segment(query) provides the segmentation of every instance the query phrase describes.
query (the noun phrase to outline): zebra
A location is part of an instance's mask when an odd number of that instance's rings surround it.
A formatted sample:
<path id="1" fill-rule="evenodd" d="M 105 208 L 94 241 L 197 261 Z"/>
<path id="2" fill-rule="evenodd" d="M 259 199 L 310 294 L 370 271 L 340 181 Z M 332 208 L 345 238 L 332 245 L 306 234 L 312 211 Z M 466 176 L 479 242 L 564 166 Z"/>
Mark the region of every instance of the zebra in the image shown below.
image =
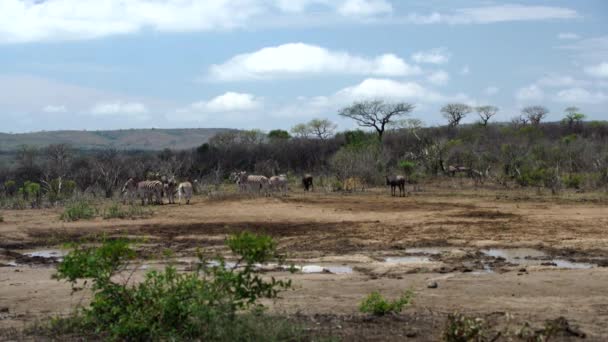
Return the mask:
<path id="1" fill-rule="evenodd" d="M 178 185 L 174 177 L 170 177 L 172 178 L 166 179 L 166 177 L 163 186 L 163 190 L 167 197 L 169 202 L 169 204 L 175 204 L 175 193 L 177 190 Z"/>
<path id="2" fill-rule="evenodd" d="M 237 172 L 235 171 L 230 174 L 230 180 L 234 182 L 237 186 L 238 193 L 239 192 L 244 192 L 248 189 L 247 188 L 246 182 L 245 182 L 241 180 L 241 175 L 246 172 L 245 171 Z"/>
<path id="3" fill-rule="evenodd" d="M 123 204 L 130 203 L 128 204 L 133 204 L 134 201 L 137 196 L 137 185 L 134 179 L 133 178 L 129 178 L 122 187 L 121 192 L 123 199 Z"/>
<path id="4" fill-rule="evenodd" d="M 177 186 L 178 198 L 178 202 L 181 206 L 181 200 L 183 195 L 185 199 L 186 200 L 186 204 L 189 204 L 192 197 L 193 191 L 193 187 L 191 183 L 189 182 L 182 182 Z"/>
<path id="5" fill-rule="evenodd" d="M 248 175 L 246 171 L 242 171 L 238 173 L 238 183 L 240 189 L 246 189 L 249 193 L 254 192 L 258 193 L 263 192 L 264 194 L 268 194 L 269 181 L 267 177 L 260 175 Z"/>
<path id="6" fill-rule="evenodd" d="M 396 196 L 396 189 L 398 186 L 399 190 L 399 197 L 404 197 L 406 193 L 405 188 L 405 184 L 406 180 L 404 176 L 400 175 L 392 175 L 388 176 L 387 174 L 386 179 L 386 185 L 390 185 L 391 187 L 391 194 L 392 196 Z"/>
<path id="7" fill-rule="evenodd" d="M 269 178 L 269 185 L 271 190 L 274 191 L 279 191 L 285 196 L 287 195 L 288 189 L 288 179 L 286 175 L 282 174 L 281 174 L 277 176 L 273 176 Z"/>
<path id="8" fill-rule="evenodd" d="M 163 204 L 162 199 L 162 195 L 164 187 L 162 181 L 142 181 L 137 184 L 137 191 L 138 195 L 141 199 L 143 206 L 147 200 L 148 205 L 152 203 L 153 196 L 156 204 Z"/>
<path id="9" fill-rule="evenodd" d="M 310 190 L 314 191 L 313 176 L 310 174 L 304 174 L 304 176 L 302 178 L 302 183 L 305 190 L 306 191 L 310 191 Z"/>

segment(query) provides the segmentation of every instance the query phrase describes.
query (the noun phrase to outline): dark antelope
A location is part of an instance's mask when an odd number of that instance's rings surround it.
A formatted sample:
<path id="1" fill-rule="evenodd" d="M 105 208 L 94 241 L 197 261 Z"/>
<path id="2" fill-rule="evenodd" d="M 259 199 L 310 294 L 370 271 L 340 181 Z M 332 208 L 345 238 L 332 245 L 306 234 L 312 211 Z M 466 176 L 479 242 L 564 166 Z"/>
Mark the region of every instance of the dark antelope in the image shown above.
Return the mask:
<path id="1" fill-rule="evenodd" d="M 391 194 L 392 196 L 396 196 L 396 189 L 398 186 L 399 190 L 399 196 L 401 197 L 405 196 L 406 192 L 405 191 L 405 184 L 406 180 L 404 176 L 400 175 L 393 175 L 389 176 L 386 176 L 386 185 L 390 185 L 391 187 Z"/>
<path id="2" fill-rule="evenodd" d="M 302 178 L 302 183 L 305 190 L 306 191 L 314 191 L 313 178 L 314 177 L 310 174 L 305 174 Z"/>

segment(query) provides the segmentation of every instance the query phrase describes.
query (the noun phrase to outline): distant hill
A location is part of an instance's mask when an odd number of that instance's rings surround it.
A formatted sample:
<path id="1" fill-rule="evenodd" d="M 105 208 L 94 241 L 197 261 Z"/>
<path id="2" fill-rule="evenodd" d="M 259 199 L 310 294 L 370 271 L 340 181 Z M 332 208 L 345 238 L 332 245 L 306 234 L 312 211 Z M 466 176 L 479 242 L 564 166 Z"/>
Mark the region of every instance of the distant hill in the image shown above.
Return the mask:
<path id="1" fill-rule="evenodd" d="M 65 143 L 79 149 L 100 149 L 108 147 L 114 147 L 118 149 L 137 150 L 161 150 L 165 148 L 176 149 L 189 149 L 200 145 L 206 142 L 217 133 L 228 131 L 230 129 L 214 128 L 197 128 L 195 129 L 134 129 L 99 131 L 48 131 L 16 134 L 0 133 L 0 151 L 12 151 L 21 145 L 26 145 L 42 147 L 52 144 Z"/>

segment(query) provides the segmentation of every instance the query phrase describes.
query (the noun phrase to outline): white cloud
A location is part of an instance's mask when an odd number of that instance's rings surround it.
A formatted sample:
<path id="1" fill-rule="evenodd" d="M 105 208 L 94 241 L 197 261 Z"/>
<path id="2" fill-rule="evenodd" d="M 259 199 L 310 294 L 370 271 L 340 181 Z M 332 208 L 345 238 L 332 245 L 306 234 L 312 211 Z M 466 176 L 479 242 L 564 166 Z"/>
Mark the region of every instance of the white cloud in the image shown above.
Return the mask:
<path id="1" fill-rule="evenodd" d="M 46 105 L 42 110 L 47 113 L 65 113 L 67 110 L 67 108 L 63 105 Z"/>
<path id="2" fill-rule="evenodd" d="M 536 82 L 539 86 L 552 87 L 567 87 L 580 86 L 584 86 L 590 83 L 587 81 L 576 79 L 570 76 L 564 75 L 549 74 L 541 78 Z"/>
<path id="3" fill-rule="evenodd" d="M 335 94 L 334 98 L 346 103 L 363 99 L 375 99 L 402 100 L 406 101 L 431 103 L 454 100 L 467 101 L 469 98 L 462 94 L 458 94 L 453 96 L 446 96 L 425 87 L 415 82 L 407 81 L 402 82 L 388 79 L 369 78 L 356 85 L 342 89 Z"/>
<path id="4" fill-rule="evenodd" d="M 402 59 L 392 54 L 386 54 L 370 59 L 351 55 L 345 52 L 333 51 L 318 46 L 301 43 L 290 43 L 272 47 L 267 47 L 251 53 L 240 54 L 221 64 L 209 67 L 209 80 L 226 81 L 261 79 L 269 79 L 297 75 L 322 74 L 344 74 L 390 76 L 403 76 L 421 73 L 418 67 L 409 65 Z"/>
<path id="5" fill-rule="evenodd" d="M 608 78 L 608 62 L 603 62 L 599 64 L 591 66 L 585 68 L 585 72 L 590 75 L 595 77 L 602 78 Z"/>
<path id="6" fill-rule="evenodd" d="M 448 73 L 446 71 L 440 70 L 438 71 L 433 72 L 427 76 L 427 80 L 431 83 L 437 85 L 443 85 L 447 84 L 450 78 Z"/>
<path id="7" fill-rule="evenodd" d="M 488 86 L 488 87 L 484 89 L 484 94 L 491 96 L 496 94 L 501 90 L 498 87 L 494 86 Z"/>
<path id="8" fill-rule="evenodd" d="M 542 100 L 544 97 L 544 92 L 539 86 L 535 84 L 531 84 L 531 85 L 518 89 L 515 95 L 516 99 L 521 102 L 525 102 L 538 101 Z"/>
<path id="9" fill-rule="evenodd" d="M 154 30 L 171 32 L 221 30 L 243 27 L 248 20 L 262 11 L 261 2 L 252 0 L 207 0 L 203 1 L 187 0 L 115 0 L 93 1 L 67 0 L 37 1 L 27 0 L 1 0 L 0 5 L 0 42 L 26 42 L 56 40 L 91 39 L 111 35 L 137 32 L 146 27 Z"/>
<path id="10" fill-rule="evenodd" d="M 575 10 L 563 7 L 543 6 L 536 6 L 513 4 L 507 4 L 503 5 L 495 5 L 465 8 L 458 9 L 452 12 L 446 13 L 433 12 L 427 15 L 423 15 L 416 13 L 412 13 L 407 16 L 406 21 L 417 24 L 433 24 L 437 23 L 458 24 L 486 24 L 517 21 L 532 21 L 562 19 L 571 19 L 579 16 Z"/>
<path id="11" fill-rule="evenodd" d="M 338 8 L 338 13 L 345 16 L 365 17 L 388 13 L 392 12 L 393 9 L 391 4 L 385 0 L 345 0 Z"/>
<path id="12" fill-rule="evenodd" d="M 144 104 L 137 102 L 123 102 L 118 101 L 114 102 L 99 103 L 95 105 L 90 109 L 90 113 L 94 116 L 101 117 L 107 117 L 124 116 L 130 119 L 142 120 L 146 120 L 150 117 L 147 114 L 148 110 Z"/>
<path id="13" fill-rule="evenodd" d="M 172 113 L 166 116 L 169 121 L 200 121 L 220 118 L 220 121 L 224 118 L 227 122 L 235 118 L 250 116 L 250 112 L 263 107 L 263 101 L 251 94 L 246 93 L 226 92 L 226 93 L 205 101 L 201 101 L 193 103 L 186 107 L 180 108 L 176 110 Z"/>
<path id="14" fill-rule="evenodd" d="M 563 33 L 559 33 L 557 37 L 562 40 L 573 40 L 580 39 L 580 37 L 578 34 L 570 32 L 565 32 Z"/>
<path id="15" fill-rule="evenodd" d="M 446 49 L 441 48 L 437 48 L 427 51 L 421 51 L 417 52 L 412 55 L 412 59 L 417 63 L 443 64 L 448 62 L 450 56 Z"/>
<path id="16" fill-rule="evenodd" d="M 591 92 L 583 88 L 576 87 L 559 91 L 554 101 L 575 104 L 599 104 L 608 101 L 608 95 L 602 92 Z"/>

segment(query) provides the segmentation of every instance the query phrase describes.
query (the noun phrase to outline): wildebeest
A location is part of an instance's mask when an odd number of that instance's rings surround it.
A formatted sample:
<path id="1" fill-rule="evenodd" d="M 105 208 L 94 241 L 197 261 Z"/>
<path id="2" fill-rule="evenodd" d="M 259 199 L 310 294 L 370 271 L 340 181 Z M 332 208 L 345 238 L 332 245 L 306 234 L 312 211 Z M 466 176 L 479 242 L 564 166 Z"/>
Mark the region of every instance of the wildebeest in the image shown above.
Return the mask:
<path id="1" fill-rule="evenodd" d="M 399 190 L 399 197 L 401 197 L 405 196 L 406 192 L 405 191 L 405 184 L 406 180 L 404 176 L 400 175 L 392 175 L 388 176 L 387 174 L 386 179 L 386 185 L 390 185 L 391 187 L 391 194 L 392 196 L 396 196 L 396 189 L 398 186 Z"/>
<path id="2" fill-rule="evenodd" d="M 302 178 L 302 183 L 305 190 L 306 191 L 314 191 L 313 176 L 310 174 L 305 174 Z"/>

